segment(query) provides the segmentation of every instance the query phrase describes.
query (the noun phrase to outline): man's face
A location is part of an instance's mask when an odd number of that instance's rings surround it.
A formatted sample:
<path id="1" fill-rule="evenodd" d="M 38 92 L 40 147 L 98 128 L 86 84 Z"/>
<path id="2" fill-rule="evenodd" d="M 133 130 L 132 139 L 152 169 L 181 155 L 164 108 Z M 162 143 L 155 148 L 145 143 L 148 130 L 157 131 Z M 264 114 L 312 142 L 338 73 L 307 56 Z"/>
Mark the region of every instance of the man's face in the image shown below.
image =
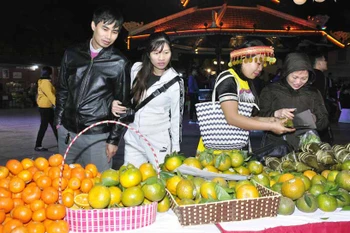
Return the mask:
<path id="1" fill-rule="evenodd" d="M 99 22 L 96 26 L 94 22 L 92 22 L 91 25 L 92 31 L 93 29 L 92 45 L 95 49 L 106 48 L 113 44 L 117 38 L 119 34 L 120 30 L 120 27 L 114 27 L 115 23 L 110 24 L 108 25 L 103 22 Z"/>
<path id="2" fill-rule="evenodd" d="M 321 71 L 326 71 L 328 69 L 327 62 L 327 61 L 324 56 L 320 58 L 319 59 L 318 63 L 319 61 L 319 66 Z"/>

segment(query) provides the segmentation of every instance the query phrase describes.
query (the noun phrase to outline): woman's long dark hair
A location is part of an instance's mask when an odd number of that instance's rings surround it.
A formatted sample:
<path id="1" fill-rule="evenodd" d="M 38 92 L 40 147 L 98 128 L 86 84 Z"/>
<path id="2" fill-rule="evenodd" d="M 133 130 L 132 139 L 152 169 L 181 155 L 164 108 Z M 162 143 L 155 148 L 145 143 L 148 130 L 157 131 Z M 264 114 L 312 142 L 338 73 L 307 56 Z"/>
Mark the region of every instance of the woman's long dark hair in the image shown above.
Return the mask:
<path id="1" fill-rule="evenodd" d="M 149 79 L 150 74 L 152 74 L 154 67 L 150 59 L 150 53 L 153 51 L 158 50 L 162 51 L 164 47 L 165 44 L 168 44 L 171 51 L 171 44 L 170 39 L 166 33 L 162 32 L 158 32 L 150 35 L 147 42 L 144 53 L 143 52 L 142 59 L 142 67 L 136 76 L 136 82 L 132 89 L 134 103 L 137 104 L 139 103 L 142 97 L 143 92 L 147 89 L 147 83 Z M 170 61 L 166 68 L 167 69 L 171 67 Z"/>

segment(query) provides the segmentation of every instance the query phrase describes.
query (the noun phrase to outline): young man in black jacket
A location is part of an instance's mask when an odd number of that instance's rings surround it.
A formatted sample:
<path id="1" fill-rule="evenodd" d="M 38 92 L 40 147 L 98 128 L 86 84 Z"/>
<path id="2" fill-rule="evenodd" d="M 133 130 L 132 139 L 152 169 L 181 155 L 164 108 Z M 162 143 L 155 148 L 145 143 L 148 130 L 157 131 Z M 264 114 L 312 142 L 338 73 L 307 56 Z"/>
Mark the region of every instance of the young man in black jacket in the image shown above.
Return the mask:
<path id="1" fill-rule="evenodd" d="M 72 145 L 67 155 L 65 162 L 69 164 L 74 163 L 79 163 L 83 166 L 92 163 L 96 165 L 100 172 L 112 167 L 112 158 L 116 153 L 118 149 L 118 144 L 124 130 L 122 126 L 111 124 L 102 124 L 94 125 L 95 123 L 106 120 L 112 120 L 113 116 L 110 110 L 113 99 L 121 101 L 126 105 L 129 99 L 130 85 L 130 77 L 128 73 L 129 62 L 120 51 L 113 46 L 120 32 L 123 22 L 123 17 L 117 9 L 108 6 L 104 6 L 95 10 L 91 24 L 93 34 L 91 39 L 86 42 L 68 49 L 65 52 L 61 63 L 61 67 L 57 89 L 56 100 L 55 122 L 58 129 L 58 141 L 59 153 L 64 155 L 71 141 L 80 132 L 86 128 L 93 125 L 90 129 L 82 134 Z"/>
<path id="2" fill-rule="evenodd" d="M 327 60 L 323 53 L 319 53 L 321 52 L 317 52 L 310 55 L 310 59 L 312 63 L 315 74 L 315 77 L 313 81 L 312 79 L 311 85 L 317 88 L 320 92 L 322 96 L 329 115 L 329 119 L 330 121 L 332 117 L 331 104 L 329 101 L 329 80 L 324 73 L 324 72 L 328 70 Z M 323 130 L 319 130 L 318 132 L 322 142 L 327 142 L 331 144 L 333 144 L 334 140 L 333 133 L 329 123 L 329 125 Z"/>

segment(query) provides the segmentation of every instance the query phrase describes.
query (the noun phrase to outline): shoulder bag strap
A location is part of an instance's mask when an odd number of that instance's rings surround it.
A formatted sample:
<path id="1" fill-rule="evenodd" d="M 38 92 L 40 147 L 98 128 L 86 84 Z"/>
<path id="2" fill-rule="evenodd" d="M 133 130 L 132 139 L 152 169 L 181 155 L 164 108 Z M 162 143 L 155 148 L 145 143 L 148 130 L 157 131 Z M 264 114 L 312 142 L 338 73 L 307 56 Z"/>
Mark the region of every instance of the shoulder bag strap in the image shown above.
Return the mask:
<path id="1" fill-rule="evenodd" d="M 136 112 L 144 106 L 155 97 L 157 96 L 166 90 L 176 82 L 181 80 L 179 76 L 177 76 L 171 80 L 167 83 L 165 84 L 161 87 L 156 90 L 150 95 L 145 99 L 138 105 L 136 106 L 134 111 Z"/>
<path id="2" fill-rule="evenodd" d="M 226 79 L 230 77 L 230 75 L 226 75 L 226 76 L 220 79 L 221 80 L 216 79 L 212 93 L 212 101 L 213 109 L 215 109 L 215 104 L 216 100 L 215 102 L 216 89 L 219 84 Z M 231 68 L 230 67 L 230 72 L 234 77 L 234 75 L 231 71 L 232 70 L 234 69 Z"/>

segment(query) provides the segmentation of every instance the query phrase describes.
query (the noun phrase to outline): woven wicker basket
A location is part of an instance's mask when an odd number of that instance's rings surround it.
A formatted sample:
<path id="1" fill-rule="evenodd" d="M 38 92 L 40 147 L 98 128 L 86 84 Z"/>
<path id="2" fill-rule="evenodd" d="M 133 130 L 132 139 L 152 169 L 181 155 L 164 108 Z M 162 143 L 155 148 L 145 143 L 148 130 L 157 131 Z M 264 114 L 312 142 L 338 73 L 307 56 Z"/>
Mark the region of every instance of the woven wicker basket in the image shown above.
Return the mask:
<path id="1" fill-rule="evenodd" d="M 153 202 L 153 203 L 145 205 L 133 207 L 114 208 L 106 209 L 74 209 L 66 208 L 66 215 L 64 220 L 68 222 L 70 226 L 70 232 L 114 232 L 119 231 L 132 230 L 144 227 L 150 225 L 155 222 L 157 213 L 157 202 Z M 135 129 L 127 125 L 120 122 L 110 120 L 106 120 L 94 124 L 84 129 L 74 137 L 68 146 L 64 156 L 64 160 L 73 144 L 79 136 L 94 126 L 107 123 L 119 124 L 131 130 L 140 136 L 148 144 L 155 156 L 155 159 L 157 157 L 154 150 L 148 140 Z M 61 196 L 62 192 L 61 187 L 61 181 L 60 179 L 59 197 L 61 202 Z M 61 179 L 63 175 L 63 167 L 62 165 L 61 174 Z M 158 166 L 158 177 L 160 171 Z M 158 164 L 157 158 L 156 162 Z"/>
<path id="2" fill-rule="evenodd" d="M 180 224 L 184 226 L 225 222 L 238 221 L 268 217 L 276 217 L 281 195 L 278 193 L 264 187 L 264 186 L 257 184 L 257 187 L 262 197 L 251 199 L 236 199 L 228 201 L 222 201 L 210 203 L 180 206 L 177 204 L 172 195 L 168 191 L 167 193 L 171 201 L 171 207 L 177 216 Z"/>

